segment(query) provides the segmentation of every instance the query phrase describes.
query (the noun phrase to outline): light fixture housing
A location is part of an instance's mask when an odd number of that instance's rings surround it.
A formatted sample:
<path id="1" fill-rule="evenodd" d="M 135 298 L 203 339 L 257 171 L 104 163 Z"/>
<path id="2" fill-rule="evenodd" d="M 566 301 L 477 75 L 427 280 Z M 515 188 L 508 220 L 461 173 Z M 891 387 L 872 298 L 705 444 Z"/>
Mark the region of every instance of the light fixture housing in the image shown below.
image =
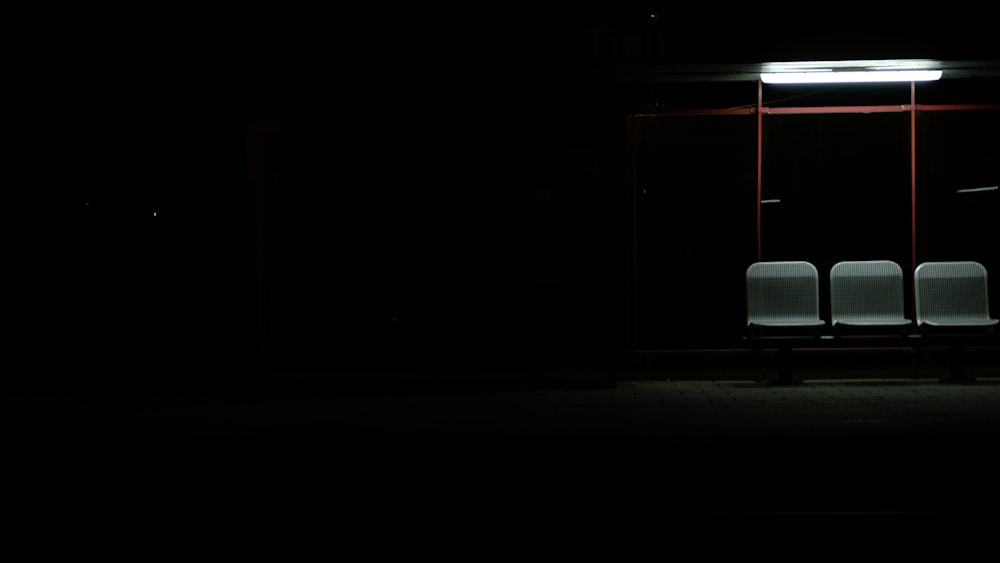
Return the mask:
<path id="1" fill-rule="evenodd" d="M 767 84 L 809 84 L 935 81 L 943 77 L 939 62 L 931 60 L 871 60 L 869 61 L 825 61 L 768 63 L 762 66 L 761 81 Z"/>

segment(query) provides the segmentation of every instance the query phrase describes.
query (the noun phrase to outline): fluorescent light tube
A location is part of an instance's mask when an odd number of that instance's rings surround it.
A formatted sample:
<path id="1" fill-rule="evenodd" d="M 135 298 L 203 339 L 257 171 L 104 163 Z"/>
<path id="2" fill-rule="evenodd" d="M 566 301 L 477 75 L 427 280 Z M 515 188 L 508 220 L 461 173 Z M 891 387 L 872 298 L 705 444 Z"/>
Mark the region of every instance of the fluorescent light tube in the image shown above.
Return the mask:
<path id="1" fill-rule="evenodd" d="M 995 191 L 1000 189 L 1000 186 L 987 186 L 989 187 L 971 188 L 964 189 L 960 189 L 955 192 L 961 194 L 968 193 L 973 193 L 991 191 Z"/>
<path id="2" fill-rule="evenodd" d="M 942 70 L 873 70 L 871 71 L 816 71 L 794 72 L 777 72 L 761 73 L 762 82 L 770 84 L 802 84 L 835 83 L 895 82 L 930 81 L 941 79 Z"/>

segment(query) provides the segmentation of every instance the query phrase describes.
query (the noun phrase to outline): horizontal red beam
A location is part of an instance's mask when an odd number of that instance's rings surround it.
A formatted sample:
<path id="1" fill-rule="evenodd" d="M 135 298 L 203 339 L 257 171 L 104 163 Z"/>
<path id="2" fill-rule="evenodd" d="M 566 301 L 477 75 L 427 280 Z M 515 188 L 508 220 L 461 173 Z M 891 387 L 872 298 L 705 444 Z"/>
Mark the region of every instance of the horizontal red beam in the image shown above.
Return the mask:
<path id="1" fill-rule="evenodd" d="M 638 113 L 634 115 L 637 117 L 654 117 L 678 115 L 748 115 L 756 113 L 756 108 L 752 107 L 746 108 L 702 108 L 680 109 L 672 109 L 643 113 Z"/>
<path id="2" fill-rule="evenodd" d="M 978 111 L 991 110 L 1000 111 L 1000 104 L 918 104 L 914 106 L 910 104 L 893 105 L 825 106 L 777 107 L 762 107 L 760 111 L 764 114 L 784 115 L 803 114 L 881 113 L 902 112 L 907 112 L 914 108 L 918 111 Z M 655 117 L 681 115 L 748 115 L 757 113 L 757 107 L 738 108 L 708 108 L 674 109 L 635 114 L 636 117 Z"/>
<path id="3" fill-rule="evenodd" d="M 902 105 L 885 105 L 863 106 L 827 106 L 805 107 L 765 107 L 761 109 L 762 113 L 779 115 L 786 114 L 826 114 L 849 113 L 874 113 L 897 112 L 905 112 L 911 109 L 909 104 Z"/>
<path id="4" fill-rule="evenodd" d="M 948 104 L 926 105 L 916 104 L 916 111 L 940 111 L 963 110 L 1000 110 L 1000 104 Z"/>
<path id="5" fill-rule="evenodd" d="M 907 112 L 913 109 L 917 111 L 948 111 L 971 110 L 977 111 L 988 110 L 1000 110 L 1000 104 L 919 104 L 913 105 L 907 104 L 899 105 L 846 106 L 787 107 L 765 107 L 760 111 L 767 114 L 806 114 L 837 113 L 872 113 L 895 112 Z"/>

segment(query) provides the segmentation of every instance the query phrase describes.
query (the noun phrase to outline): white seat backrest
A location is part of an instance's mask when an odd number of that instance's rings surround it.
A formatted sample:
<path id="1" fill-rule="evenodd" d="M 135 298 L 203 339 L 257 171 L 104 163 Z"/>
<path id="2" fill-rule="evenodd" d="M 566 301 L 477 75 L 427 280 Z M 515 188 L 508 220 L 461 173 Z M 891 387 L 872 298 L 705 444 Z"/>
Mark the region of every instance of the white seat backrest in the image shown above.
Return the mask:
<path id="1" fill-rule="evenodd" d="M 987 271 L 982 264 L 972 261 L 952 261 L 950 262 L 926 262 L 919 265 L 914 271 L 914 286 L 917 321 L 918 325 L 928 322 L 951 325 L 973 324 L 990 320 L 987 283 Z"/>
<path id="2" fill-rule="evenodd" d="M 902 322 L 906 321 L 904 309 L 904 278 L 902 269 L 896 262 L 885 260 L 871 260 L 869 261 L 844 261 L 836 263 L 830 270 L 831 323 L 835 325 L 841 322 L 852 323 Z"/>
<path id="3" fill-rule="evenodd" d="M 776 261 L 772 262 L 758 262 L 749 266 L 746 273 L 747 311 L 747 324 L 760 323 L 814 324 L 819 321 L 818 272 L 814 265 L 805 261 Z"/>

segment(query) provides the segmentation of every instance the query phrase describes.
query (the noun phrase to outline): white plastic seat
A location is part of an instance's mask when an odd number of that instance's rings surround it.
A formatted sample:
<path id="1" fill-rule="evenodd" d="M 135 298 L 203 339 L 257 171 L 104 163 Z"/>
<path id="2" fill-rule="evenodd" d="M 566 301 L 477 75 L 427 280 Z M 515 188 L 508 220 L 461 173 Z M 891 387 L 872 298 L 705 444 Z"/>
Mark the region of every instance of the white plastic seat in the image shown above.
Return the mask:
<path id="1" fill-rule="evenodd" d="M 1000 320 L 990 317 L 988 297 L 987 272 L 982 264 L 972 261 L 952 261 L 948 262 L 926 262 L 919 265 L 914 271 L 914 284 L 917 324 L 922 330 L 945 329 L 986 329 L 1000 324 Z"/>
<path id="2" fill-rule="evenodd" d="M 747 325 L 751 330 L 765 329 L 769 332 L 778 331 L 808 331 L 822 329 L 826 324 L 819 314 L 819 297 L 818 272 L 814 265 L 805 261 L 773 261 L 752 263 L 746 271 Z"/>
<path id="3" fill-rule="evenodd" d="M 885 260 L 845 261 L 836 263 L 830 271 L 831 324 L 835 330 L 892 331 L 906 330 L 913 323 L 904 313 L 904 278 L 902 269 L 896 262 Z"/>

